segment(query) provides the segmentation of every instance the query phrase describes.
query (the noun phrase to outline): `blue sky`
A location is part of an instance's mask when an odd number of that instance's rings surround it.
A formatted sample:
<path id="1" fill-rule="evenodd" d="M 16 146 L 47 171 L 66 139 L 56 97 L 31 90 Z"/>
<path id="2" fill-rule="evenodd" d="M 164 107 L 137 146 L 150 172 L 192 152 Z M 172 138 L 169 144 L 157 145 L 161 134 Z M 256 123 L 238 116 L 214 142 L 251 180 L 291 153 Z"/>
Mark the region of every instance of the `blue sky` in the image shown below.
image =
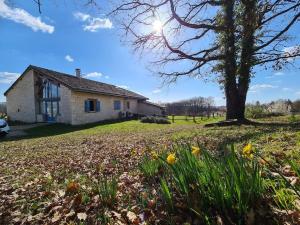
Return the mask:
<path id="1" fill-rule="evenodd" d="M 12 83 L 25 69 L 30 64 L 39 66 L 67 73 L 74 74 L 75 68 L 81 68 L 82 72 L 88 78 L 125 87 L 149 97 L 151 101 L 158 102 L 174 101 L 197 96 L 214 97 L 217 105 L 225 105 L 224 96 L 218 85 L 212 82 L 206 82 L 192 78 L 182 78 L 177 83 L 167 86 L 162 86 L 162 80 L 146 69 L 148 65 L 146 58 L 142 59 L 133 53 L 131 47 L 121 42 L 118 26 L 114 24 L 100 12 L 82 6 L 76 1 L 53 2 L 45 1 L 42 10 L 42 15 L 38 11 L 37 6 L 31 1 L 14 0 L 13 3 L 4 0 L 0 0 L 0 51 L 0 102 L 5 101 L 3 94 Z M 248 103 L 258 100 L 265 102 L 282 98 L 295 100 L 300 97 L 300 71 L 295 67 L 279 71 L 256 69 L 256 76 L 252 81 L 248 97 Z M 292 32 L 295 38 L 292 46 L 299 45 L 300 37 L 300 30 L 299 25 Z M 298 58 L 295 66 L 299 68 L 300 63 Z"/>

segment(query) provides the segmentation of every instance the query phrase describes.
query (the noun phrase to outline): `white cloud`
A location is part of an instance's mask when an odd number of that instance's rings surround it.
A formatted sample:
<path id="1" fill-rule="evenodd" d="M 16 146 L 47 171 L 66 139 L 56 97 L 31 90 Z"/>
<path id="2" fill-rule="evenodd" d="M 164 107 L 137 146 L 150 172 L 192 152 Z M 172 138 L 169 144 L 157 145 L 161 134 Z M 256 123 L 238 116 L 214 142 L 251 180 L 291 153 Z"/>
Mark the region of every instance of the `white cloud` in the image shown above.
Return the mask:
<path id="1" fill-rule="evenodd" d="M 161 92 L 161 90 L 160 89 L 156 89 L 152 91 L 153 94 L 157 94 Z"/>
<path id="2" fill-rule="evenodd" d="M 89 23 L 88 25 L 84 25 L 84 29 L 85 31 L 96 32 L 99 30 L 97 29 L 104 29 L 106 28 L 111 29 L 112 27 L 112 22 L 107 18 L 103 19 L 99 18 L 92 18 L 92 19 Z"/>
<path id="3" fill-rule="evenodd" d="M 294 93 L 297 95 L 300 95 L 300 91 Z"/>
<path id="4" fill-rule="evenodd" d="M 283 91 L 292 91 L 292 89 L 290 88 L 282 88 Z"/>
<path id="5" fill-rule="evenodd" d="M 73 14 L 75 18 L 81 21 L 88 21 L 86 20 L 90 19 L 91 16 L 89 14 L 85 14 L 80 12 L 77 12 Z"/>
<path id="6" fill-rule="evenodd" d="M 107 74 L 105 77 L 105 79 L 109 79 L 110 78 Z"/>
<path id="7" fill-rule="evenodd" d="M 85 23 L 83 26 L 83 30 L 85 31 L 96 32 L 100 29 L 109 29 L 113 28 L 113 25 L 109 18 L 105 18 L 93 17 L 91 15 L 82 13 L 81 12 L 77 12 L 73 14 L 75 18 Z"/>
<path id="8" fill-rule="evenodd" d="M 74 60 L 70 55 L 66 55 L 65 57 L 65 61 L 66 60 L 69 62 L 73 62 Z"/>
<path id="9" fill-rule="evenodd" d="M 42 22 L 40 17 L 35 17 L 30 14 L 26 11 L 20 8 L 12 8 L 8 6 L 5 2 L 5 0 L 0 0 L 0 17 L 10 20 L 15 21 L 13 22 L 24 24 L 24 25 L 29 27 L 34 31 L 39 31 L 39 30 L 46 33 L 50 33 L 50 34 L 54 32 L 54 26 L 49 25 L 43 22 Z"/>
<path id="10" fill-rule="evenodd" d="M 125 89 L 129 89 L 129 87 L 125 85 L 116 85 L 117 87 Z"/>
<path id="11" fill-rule="evenodd" d="M 20 75 L 19 73 L 4 72 L 0 72 L 0 83 L 9 84 L 14 82 Z"/>
<path id="12" fill-rule="evenodd" d="M 251 85 L 250 90 L 251 92 L 255 92 L 260 90 L 269 89 L 278 88 L 278 86 L 276 86 L 269 84 L 257 84 L 252 86 Z"/>
<path id="13" fill-rule="evenodd" d="M 273 74 L 275 75 L 273 76 L 281 76 L 285 74 L 282 72 L 277 72 Z"/>
<path id="14" fill-rule="evenodd" d="M 298 45 L 294 46 L 292 46 L 283 48 L 284 55 L 287 56 L 291 56 L 295 55 L 300 54 L 300 46 Z M 292 58 L 288 58 L 287 61 L 293 61 L 294 59 L 300 57 L 299 56 Z"/>
<path id="15" fill-rule="evenodd" d="M 273 74 L 269 76 L 266 76 L 266 78 L 274 78 L 278 76 L 282 76 L 285 75 L 283 72 L 279 71 L 277 72 L 276 72 Z"/>
<path id="16" fill-rule="evenodd" d="M 98 72 L 93 72 L 89 73 L 83 76 L 86 78 L 90 78 L 101 77 L 102 75 L 102 73 Z"/>
<path id="17" fill-rule="evenodd" d="M 292 46 L 283 48 L 283 51 L 289 54 L 294 54 L 300 51 L 300 46 L 298 45 L 294 46 Z"/>

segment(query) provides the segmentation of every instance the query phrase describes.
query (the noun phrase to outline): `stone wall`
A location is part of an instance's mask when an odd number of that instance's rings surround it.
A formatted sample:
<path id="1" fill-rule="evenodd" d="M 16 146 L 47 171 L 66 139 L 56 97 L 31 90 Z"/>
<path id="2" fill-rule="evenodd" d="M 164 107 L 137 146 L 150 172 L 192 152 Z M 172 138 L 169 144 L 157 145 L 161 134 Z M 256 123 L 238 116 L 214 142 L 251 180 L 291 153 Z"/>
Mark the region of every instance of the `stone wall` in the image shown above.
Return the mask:
<path id="1" fill-rule="evenodd" d="M 124 112 L 129 111 L 133 113 L 137 113 L 137 100 L 133 99 L 126 99 L 121 97 L 117 97 L 104 95 L 95 94 L 79 92 L 75 92 L 73 91 L 71 95 L 71 100 L 72 120 L 71 125 L 77 125 L 96 122 L 103 120 L 113 119 L 117 119 L 119 116 L 119 111 Z M 85 106 L 84 108 L 85 100 L 94 99 L 100 101 L 100 112 L 85 112 Z M 114 100 L 121 100 L 121 110 L 114 110 Z M 126 105 L 126 101 L 130 101 L 130 108 L 128 111 Z"/>
<path id="2" fill-rule="evenodd" d="M 138 113 L 144 115 L 162 115 L 163 111 L 160 107 L 144 102 L 139 102 L 138 105 Z"/>
<path id="3" fill-rule="evenodd" d="M 72 91 L 68 88 L 62 85 L 60 85 L 60 95 L 59 110 L 59 114 L 57 118 L 57 122 L 62 123 L 72 124 L 72 107 L 71 103 L 72 95 Z"/>
<path id="4" fill-rule="evenodd" d="M 36 122 L 36 111 L 34 91 L 34 77 L 32 69 L 23 76 L 7 94 L 6 96 L 7 106 L 7 113 L 10 121 L 21 121 L 29 123 L 33 123 Z"/>

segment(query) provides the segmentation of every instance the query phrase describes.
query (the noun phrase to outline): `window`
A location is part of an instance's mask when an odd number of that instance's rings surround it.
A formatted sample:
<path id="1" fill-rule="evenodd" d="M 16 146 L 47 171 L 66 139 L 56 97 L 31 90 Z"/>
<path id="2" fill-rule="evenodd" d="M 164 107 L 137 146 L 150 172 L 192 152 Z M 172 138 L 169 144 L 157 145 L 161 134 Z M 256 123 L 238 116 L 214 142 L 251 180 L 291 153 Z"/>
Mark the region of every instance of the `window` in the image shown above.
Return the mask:
<path id="1" fill-rule="evenodd" d="M 44 78 L 43 80 L 42 78 L 40 89 L 38 103 L 39 101 L 39 113 L 46 115 L 47 115 L 48 118 L 56 118 L 58 114 L 59 116 L 60 110 L 59 111 L 60 93 L 60 85 L 57 83 L 48 79 Z"/>
<path id="2" fill-rule="evenodd" d="M 131 102 L 127 101 L 127 109 L 130 109 L 130 103 Z"/>
<path id="3" fill-rule="evenodd" d="M 88 100 L 89 106 L 88 105 L 88 110 L 91 112 L 95 111 L 95 109 L 96 101 L 94 100 Z"/>
<path id="4" fill-rule="evenodd" d="M 43 89 L 43 99 L 56 99 L 60 97 L 60 95 L 59 84 L 55 84 L 50 81 L 46 79 L 44 80 Z"/>
<path id="5" fill-rule="evenodd" d="M 114 110 L 120 110 L 121 108 L 121 101 L 119 100 L 115 100 L 114 103 Z"/>
<path id="6" fill-rule="evenodd" d="M 89 99 L 85 101 L 85 112 L 99 112 L 100 110 L 100 102 L 95 99 Z"/>

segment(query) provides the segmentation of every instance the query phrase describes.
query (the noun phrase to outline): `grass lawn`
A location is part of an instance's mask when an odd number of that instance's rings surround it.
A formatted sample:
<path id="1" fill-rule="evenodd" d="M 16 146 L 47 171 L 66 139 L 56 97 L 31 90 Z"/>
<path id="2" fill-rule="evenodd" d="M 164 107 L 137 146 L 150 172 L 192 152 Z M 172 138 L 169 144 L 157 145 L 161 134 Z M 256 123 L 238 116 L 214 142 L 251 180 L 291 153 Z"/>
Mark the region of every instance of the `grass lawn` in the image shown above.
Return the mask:
<path id="1" fill-rule="evenodd" d="M 203 124 L 216 121 L 223 118 L 214 118 L 203 120 L 197 120 L 197 124 L 190 120 L 177 120 L 171 124 L 148 124 L 137 121 L 129 121 L 106 124 L 94 124 L 82 126 L 72 126 L 57 124 L 47 125 L 27 130 L 28 135 L 17 139 L 0 140 L 0 224 L 20 224 L 23 220 L 24 224 L 66 223 L 73 224 L 112 224 L 116 222 L 127 224 L 138 224 L 143 220 L 153 225 L 155 220 L 159 224 L 168 224 L 166 214 L 162 214 L 163 203 L 158 196 L 159 188 L 156 184 L 147 182 L 144 174 L 140 171 L 139 166 L 146 155 L 151 151 L 170 152 L 175 142 L 187 142 L 195 144 L 199 142 L 202 146 L 221 155 L 225 145 L 234 143 L 237 149 L 241 149 L 246 144 L 250 142 L 267 160 L 274 164 L 279 162 L 286 167 L 286 159 L 292 159 L 300 163 L 300 126 L 290 123 L 288 116 L 279 118 L 272 118 L 264 122 L 273 121 L 285 123 L 280 125 L 248 126 L 237 126 L 204 128 Z M 113 178 L 117 181 L 117 193 L 113 199 L 113 188 L 112 183 L 106 183 Z M 140 197 L 145 193 L 150 198 L 156 199 L 151 206 Z M 189 221 L 186 217 L 187 221 L 173 222 L 178 225 Z M 106 190 L 104 195 L 101 190 Z"/>
<path id="2" fill-rule="evenodd" d="M 113 132 L 122 133 L 128 133 L 144 131 L 152 131 L 164 129 L 168 130 L 181 127 L 185 127 L 181 125 L 188 125 L 189 128 L 194 127 L 193 125 L 203 125 L 209 123 L 216 122 L 223 119 L 222 117 L 208 118 L 202 118 L 204 119 L 197 118 L 195 123 L 190 117 L 188 121 L 184 119 L 185 117 L 180 116 L 176 116 L 174 123 L 168 124 L 160 124 L 142 123 L 138 120 L 125 121 L 121 122 L 113 122 L 95 123 L 91 124 L 74 126 L 62 124 L 50 124 L 33 128 L 26 130 L 27 135 L 20 138 L 27 139 L 32 139 L 40 137 L 46 137 L 62 135 L 69 135 L 81 137 L 90 135 L 108 133 L 115 133 Z M 15 138 L 11 138 L 10 140 L 15 140 Z"/>

